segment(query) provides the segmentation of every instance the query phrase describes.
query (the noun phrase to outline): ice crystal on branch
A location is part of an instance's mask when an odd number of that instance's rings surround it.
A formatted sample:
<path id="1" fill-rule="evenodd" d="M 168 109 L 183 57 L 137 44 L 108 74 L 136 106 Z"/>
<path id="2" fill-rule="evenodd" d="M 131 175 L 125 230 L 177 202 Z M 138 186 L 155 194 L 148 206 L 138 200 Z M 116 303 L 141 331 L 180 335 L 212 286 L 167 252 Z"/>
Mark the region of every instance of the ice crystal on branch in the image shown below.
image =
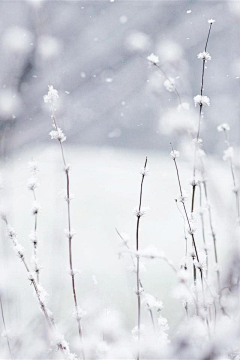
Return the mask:
<path id="1" fill-rule="evenodd" d="M 142 207 L 140 211 L 138 207 L 136 207 L 133 212 L 135 216 L 141 218 L 139 217 L 145 216 L 148 211 L 150 210 L 149 207 Z"/>
<path id="2" fill-rule="evenodd" d="M 210 106 L 210 99 L 206 96 L 205 96 L 198 95 L 194 97 L 194 101 L 196 107 L 198 105 L 205 106 Z"/>
<path id="3" fill-rule="evenodd" d="M 210 19 L 209 18 L 208 23 L 211 24 L 215 23 L 216 20 L 212 19 Z"/>
<path id="4" fill-rule="evenodd" d="M 144 176 L 145 176 L 149 175 L 149 171 L 148 167 L 143 167 L 142 169 L 141 167 L 140 174 Z"/>
<path id="5" fill-rule="evenodd" d="M 209 53 L 205 51 L 204 51 L 200 53 L 199 53 L 197 57 L 199 58 L 197 59 L 201 59 L 205 61 L 206 62 L 211 60 L 211 57 Z"/>
<path id="6" fill-rule="evenodd" d="M 230 127 L 229 124 L 225 123 L 223 123 L 217 127 L 217 130 L 220 132 L 226 131 L 230 131 Z"/>
<path id="7" fill-rule="evenodd" d="M 37 179 L 38 178 L 33 177 L 31 178 L 29 178 L 28 181 L 27 185 L 28 189 L 32 191 L 36 189 L 39 185 L 39 183 Z"/>

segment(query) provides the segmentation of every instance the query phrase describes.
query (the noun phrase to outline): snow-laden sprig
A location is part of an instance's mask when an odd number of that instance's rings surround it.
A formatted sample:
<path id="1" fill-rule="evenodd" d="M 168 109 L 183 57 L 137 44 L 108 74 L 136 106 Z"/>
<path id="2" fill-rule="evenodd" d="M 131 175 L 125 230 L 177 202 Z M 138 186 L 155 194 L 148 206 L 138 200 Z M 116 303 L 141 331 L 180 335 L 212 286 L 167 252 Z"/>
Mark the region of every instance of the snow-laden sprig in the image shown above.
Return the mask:
<path id="1" fill-rule="evenodd" d="M 176 150 L 174 150 L 170 152 L 170 155 L 173 160 L 174 160 L 180 156 L 180 152 Z"/>
<path id="2" fill-rule="evenodd" d="M 146 215 L 146 213 L 151 209 L 148 207 L 141 207 L 141 209 L 140 211 L 138 207 L 137 207 L 133 210 L 133 214 L 138 218 L 142 218 L 141 217 Z"/>
<path id="3" fill-rule="evenodd" d="M 159 57 L 156 55 L 152 53 L 148 56 L 147 55 L 147 60 L 154 64 L 154 65 L 159 63 Z"/>
<path id="4" fill-rule="evenodd" d="M 216 20 L 212 19 L 210 19 L 209 18 L 208 23 L 211 24 L 215 23 Z"/>
<path id="5" fill-rule="evenodd" d="M 34 191 L 39 185 L 38 179 L 36 177 L 32 177 L 28 179 L 27 186 L 29 190 Z"/>
<path id="6" fill-rule="evenodd" d="M 202 95 L 198 95 L 194 97 L 194 101 L 196 107 L 198 105 L 203 106 L 210 106 L 210 101 L 209 97 Z"/>
<path id="7" fill-rule="evenodd" d="M 45 103 L 52 104 L 58 100 L 59 98 L 58 91 L 51 85 L 49 85 L 48 88 L 48 92 L 43 98 Z"/>
<path id="8" fill-rule="evenodd" d="M 38 166 L 38 162 L 34 161 L 32 161 L 28 163 L 28 166 L 30 173 L 34 176 L 32 177 L 36 176 L 36 175 L 39 170 Z"/>
<path id="9" fill-rule="evenodd" d="M 200 59 L 206 62 L 211 60 L 211 56 L 208 52 L 204 51 L 202 52 L 197 55 L 198 59 Z"/>
<path id="10" fill-rule="evenodd" d="M 51 139 L 56 140 L 57 140 L 62 143 L 63 142 L 66 140 L 66 136 L 65 135 L 61 129 L 62 128 L 57 127 L 56 130 L 52 130 L 49 134 L 51 137 Z"/>
<path id="11" fill-rule="evenodd" d="M 218 132 L 229 131 L 230 131 L 230 127 L 229 124 L 225 123 L 220 124 L 217 128 Z"/>

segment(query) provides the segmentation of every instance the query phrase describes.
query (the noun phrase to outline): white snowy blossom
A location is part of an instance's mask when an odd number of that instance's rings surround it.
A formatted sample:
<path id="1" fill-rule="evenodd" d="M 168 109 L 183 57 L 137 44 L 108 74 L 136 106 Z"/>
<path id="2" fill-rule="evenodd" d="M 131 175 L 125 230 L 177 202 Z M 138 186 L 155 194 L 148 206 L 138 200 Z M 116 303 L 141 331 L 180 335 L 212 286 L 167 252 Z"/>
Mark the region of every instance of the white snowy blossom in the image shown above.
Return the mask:
<path id="1" fill-rule="evenodd" d="M 164 86 L 169 92 L 173 92 L 175 89 L 175 80 L 171 77 L 170 77 L 164 81 Z"/>
<path id="2" fill-rule="evenodd" d="M 234 155 L 234 151 L 233 147 L 229 146 L 231 147 L 229 147 L 225 150 L 224 151 L 223 160 L 225 161 L 229 159 L 232 159 Z"/>
<path id="3" fill-rule="evenodd" d="M 200 53 L 199 53 L 197 57 L 199 58 L 197 59 L 201 59 L 205 61 L 206 61 L 206 62 L 211 60 L 211 57 L 209 53 L 205 51 L 204 51 Z"/>
<path id="4" fill-rule="evenodd" d="M 62 131 L 61 128 L 57 127 L 57 129 L 56 130 L 52 130 L 49 134 L 51 137 L 51 139 L 57 140 L 62 143 L 63 142 L 66 140 L 66 136 L 65 135 Z"/>
<path id="5" fill-rule="evenodd" d="M 150 54 L 147 58 L 147 60 L 154 64 L 160 63 L 159 62 L 159 57 L 156 55 L 152 53 L 153 54 Z"/>
<path id="6" fill-rule="evenodd" d="M 223 123 L 217 127 L 217 129 L 219 132 L 228 131 L 230 130 L 230 128 L 229 124 L 225 123 Z"/>
<path id="7" fill-rule="evenodd" d="M 181 156 L 180 155 L 180 152 L 176 150 L 172 150 L 174 151 L 171 151 L 170 155 L 174 161 L 177 157 Z"/>
<path id="8" fill-rule="evenodd" d="M 209 24 L 213 24 L 216 20 L 212 19 L 209 19 L 208 22 Z"/>
<path id="9" fill-rule="evenodd" d="M 194 100 L 195 106 L 200 105 L 206 106 L 210 106 L 210 99 L 206 96 L 205 96 L 198 95 L 194 97 Z"/>
<path id="10" fill-rule="evenodd" d="M 51 104 L 59 98 L 58 91 L 55 89 L 54 89 L 52 85 L 49 85 L 48 88 L 49 89 L 47 95 L 43 95 L 45 96 L 43 98 L 45 103 L 49 103 Z"/>

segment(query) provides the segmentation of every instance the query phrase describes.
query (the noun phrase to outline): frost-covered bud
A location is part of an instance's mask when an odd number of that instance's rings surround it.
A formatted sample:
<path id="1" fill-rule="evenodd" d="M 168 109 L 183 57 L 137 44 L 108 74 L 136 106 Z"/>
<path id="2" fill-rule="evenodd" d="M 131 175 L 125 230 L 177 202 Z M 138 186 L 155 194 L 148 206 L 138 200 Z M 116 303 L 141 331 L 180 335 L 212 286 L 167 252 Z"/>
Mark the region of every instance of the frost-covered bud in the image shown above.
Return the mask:
<path id="1" fill-rule="evenodd" d="M 193 262 L 196 268 L 198 268 L 198 269 L 203 271 L 206 270 L 206 262 L 204 261 L 199 261 L 199 262 L 195 259 Z"/>
<path id="2" fill-rule="evenodd" d="M 217 128 L 217 130 L 220 132 L 226 131 L 230 131 L 230 127 L 229 124 L 225 123 L 220 124 Z"/>
<path id="3" fill-rule="evenodd" d="M 31 210 L 33 215 L 37 215 L 41 210 L 42 209 L 39 203 L 35 201 L 33 204 L 32 209 L 33 210 Z"/>
<path id="4" fill-rule="evenodd" d="M 15 243 L 13 247 L 14 250 L 18 256 L 22 259 L 23 259 L 24 255 L 24 251 L 25 251 L 24 247 L 20 244 L 16 242 Z"/>
<path id="5" fill-rule="evenodd" d="M 191 235 L 194 235 L 195 231 L 196 233 L 197 228 L 196 227 L 192 227 L 192 226 L 188 229 L 188 233 Z"/>
<path id="6" fill-rule="evenodd" d="M 182 192 L 182 196 L 181 194 L 177 199 L 177 201 L 183 203 L 183 205 L 186 201 L 188 197 L 188 196 L 187 192 L 183 190 Z"/>
<path id="7" fill-rule="evenodd" d="M 209 18 L 208 23 L 211 24 L 215 23 L 216 20 L 212 19 L 210 19 Z"/>
<path id="8" fill-rule="evenodd" d="M 203 106 L 210 106 L 210 99 L 206 96 L 205 96 L 198 95 L 194 97 L 194 101 L 196 107 L 198 105 Z"/>
<path id="9" fill-rule="evenodd" d="M 64 166 L 64 171 L 66 174 L 69 173 L 70 169 L 71 169 L 71 165 L 70 164 L 66 164 L 65 168 Z"/>
<path id="10" fill-rule="evenodd" d="M 45 103 L 49 103 L 51 104 L 58 99 L 59 99 L 58 91 L 55 89 L 54 89 L 52 85 L 49 85 L 48 88 L 48 92 L 46 96 L 45 94 L 43 98 Z"/>
<path id="11" fill-rule="evenodd" d="M 38 242 L 38 240 L 37 235 L 35 231 L 34 231 L 30 233 L 29 236 L 30 241 L 32 242 L 34 246 L 36 246 Z"/>
<path id="12" fill-rule="evenodd" d="M 39 298 L 42 304 L 46 305 L 46 301 L 48 296 L 49 296 L 48 294 L 41 284 L 38 284 L 37 286 L 38 290 Z"/>
<path id="13" fill-rule="evenodd" d="M 202 59 L 203 61 L 207 61 L 206 62 L 211 60 L 211 57 L 209 53 L 205 51 L 204 51 L 200 53 L 199 53 L 197 57 L 199 58 L 197 59 Z"/>
<path id="14" fill-rule="evenodd" d="M 199 185 L 199 180 L 198 180 L 194 177 L 195 178 L 188 179 L 188 184 L 193 187 L 195 187 Z"/>
<path id="15" fill-rule="evenodd" d="M 76 233 L 74 229 L 72 229 L 69 233 L 69 230 L 67 229 L 65 229 L 64 232 L 65 235 L 69 240 L 73 238 Z"/>
<path id="16" fill-rule="evenodd" d="M 142 304 L 146 304 L 148 309 L 152 309 L 155 308 L 159 311 L 163 309 L 163 304 L 160 300 L 156 299 L 153 295 L 144 293 L 142 297 Z"/>
<path id="17" fill-rule="evenodd" d="M 35 279 L 34 278 L 34 276 L 32 272 L 29 272 L 28 274 L 28 278 L 32 283 Z"/>
<path id="18" fill-rule="evenodd" d="M 135 289 L 135 293 L 137 296 L 141 296 L 144 292 L 144 289 L 141 287 L 140 286 L 138 291 L 138 289 Z"/>
<path id="19" fill-rule="evenodd" d="M 16 238 L 17 237 L 17 233 L 15 231 L 12 227 L 8 225 L 7 229 L 8 231 L 8 236 L 12 239 Z"/>
<path id="20" fill-rule="evenodd" d="M 81 308 L 79 307 L 77 307 L 73 312 L 72 316 L 77 320 L 79 321 L 80 320 L 85 316 L 86 316 L 87 312 Z"/>
<path id="21" fill-rule="evenodd" d="M 234 151 L 233 147 L 229 146 L 226 150 L 224 150 L 223 160 L 225 161 L 229 159 L 232 159 L 234 156 Z"/>
<path id="22" fill-rule="evenodd" d="M 175 150 L 174 150 L 170 152 L 170 155 L 172 158 L 174 160 L 180 156 L 180 155 L 179 151 Z"/>
<path id="23" fill-rule="evenodd" d="M 57 127 L 57 129 L 56 130 L 52 130 L 49 134 L 51 137 L 51 139 L 57 140 L 62 143 L 63 142 L 66 140 L 66 136 L 65 135 L 62 131 L 61 128 Z"/>
<path id="24" fill-rule="evenodd" d="M 136 217 L 139 218 L 146 215 L 147 212 L 149 211 L 149 207 L 142 207 L 140 211 L 138 207 L 136 207 L 133 212 Z"/>
<path id="25" fill-rule="evenodd" d="M 146 176 L 149 175 L 149 171 L 148 167 L 144 167 L 140 169 L 140 173 L 142 176 Z"/>
<path id="26" fill-rule="evenodd" d="M 27 186 L 29 190 L 34 191 L 39 185 L 39 183 L 36 177 L 32 177 L 28 179 L 28 181 Z"/>
<path id="27" fill-rule="evenodd" d="M 170 92 L 176 91 L 175 90 L 175 80 L 171 77 L 170 77 L 164 81 L 164 87 Z"/>
<path id="28" fill-rule="evenodd" d="M 61 189 L 63 190 L 60 190 L 60 195 L 65 201 L 69 202 L 74 199 L 75 195 L 74 197 L 74 194 L 70 193 L 68 198 L 68 195 L 65 189 Z"/>
<path id="29" fill-rule="evenodd" d="M 147 60 L 154 64 L 155 65 L 159 63 L 159 57 L 156 55 L 152 53 L 153 54 L 150 54 L 147 58 Z"/>
<path id="30" fill-rule="evenodd" d="M 32 161 L 28 163 L 28 167 L 31 174 L 32 173 L 33 175 L 37 175 L 35 174 L 39 171 L 38 167 L 38 163 L 36 161 Z"/>
<path id="31" fill-rule="evenodd" d="M 81 273 L 81 271 L 77 269 L 71 269 L 73 270 L 68 270 L 68 274 L 72 277 L 74 277 L 76 275 Z"/>
<path id="32" fill-rule="evenodd" d="M 189 104 L 190 103 L 184 102 L 180 104 L 177 106 L 177 111 L 181 112 L 184 111 L 188 111 L 190 107 Z"/>

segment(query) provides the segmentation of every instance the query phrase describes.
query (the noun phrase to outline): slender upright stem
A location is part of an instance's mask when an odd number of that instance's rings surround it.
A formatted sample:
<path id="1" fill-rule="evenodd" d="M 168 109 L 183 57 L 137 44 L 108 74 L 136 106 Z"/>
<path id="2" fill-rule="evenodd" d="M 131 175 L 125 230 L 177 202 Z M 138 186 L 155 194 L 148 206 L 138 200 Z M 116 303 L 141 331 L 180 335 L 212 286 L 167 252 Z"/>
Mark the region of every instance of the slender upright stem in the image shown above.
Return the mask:
<path id="1" fill-rule="evenodd" d="M 64 150 L 61 140 L 59 140 L 59 142 L 61 150 L 62 159 L 66 176 L 67 204 L 67 215 L 68 227 L 69 249 L 69 258 L 70 272 L 72 285 L 72 289 L 73 295 L 76 314 L 76 317 L 78 326 L 78 330 L 81 346 L 81 351 L 83 360 L 85 359 L 85 354 L 83 346 L 83 335 L 82 330 L 81 321 L 78 315 L 78 304 L 76 292 L 75 279 L 75 273 L 73 268 L 72 249 L 72 239 L 73 235 L 72 234 L 71 221 L 70 192 L 70 184 L 69 167 L 66 162 Z M 56 129 L 58 129 L 58 127 L 56 119 L 54 112 L 52 114 L 53 124 Z"/>
<path id="2" fill-rule="evenodd" d="M 202 113 L 203 104 L 201 102 L 199 105 L 199 110 L 198 127 L 196 140 L 195 144 L 194 155 L 193 174 L 193 179 L 195 179 L 196 173 L 196 165 L 197 149 L 200 136 L 201 123 Z M 204 57 L 202 67 L 201 84 L 201 88 L 200 92 L 201 96 L 203 96 L 204 84 L 205 66 L 206 60 Z M 208 44 L 212 26 L 212 23 L 210 23 L 208 33 L 207 38 L 204 50 L 206 53 Z M 192 193 L 191 213 L 192 212 L 194 211 L 195 186 L 193 186 Z"/>
<path id="3" fill-rule="evenodd" d="M 13 359 L 10 343 L 9 337 L 7 331 L 5 320 L 4 314 L 2 301 L 2 297 L 0 295 L 0 300 L 1 312 L 2 320 L 5 333 L 5 334 L 7 341 L 8 348 L 11 360 L 12 359 Z"/>
<path id="4" fill-rule="evenodd" d="M 33 252 L 36 263 L 37 262 L 38 244 L 37 238 L 35 237 L 35 239 L 33 243 Z M 37 230 L 38 218 L 38 214 L 37 212 L 34 216 L 34 232 L 35 236 L 36 236 Z M 38 284 L 40 281 L 40 269 L 37 265 L 35 269 L 37 279 Z M 33 194 L 34 201 L 37 201 L 36 193 L 34 189 L 32 190 Z"/>
<path id="5" fill-rule="evenodd" d="M 141 359 L 140 358 L 140 343 L 141 337 L 140 333 L 141 327 L 141 293 L 140 274 L 139 270 L 140 266 L 140 258 L 141 257 L 137 256 L 137 299 L 138 319 L 138 325 L 137 323 L 138 331 L 138 341 L 137 360 Z M 139 247 L 139 230 L 141 214 L 142 200 L 143 188 L 143 184 L 145 176 L 145 172 L 147 165 L 147 156 L 145 162 L 144 166 L 144 170 L 142 176 L 140 189 L 140 193 L 138 211 L 137 215 L 136 236 L 136 250 L 138 253 Z"/>
<path id="6" fill-rule="evenodd" d="M 201 184 L 199 184 L 199 188 L 200 202 L 200 206 L 201 210 L 200 217 L 201 221 L 202 235 L 204 246 L 205 253 L 206 257 L 206 278 L 208 278 L 208 251 L 206 245 L 205 231 L 204 216 L 202 209 L 202 191 Z"/>

